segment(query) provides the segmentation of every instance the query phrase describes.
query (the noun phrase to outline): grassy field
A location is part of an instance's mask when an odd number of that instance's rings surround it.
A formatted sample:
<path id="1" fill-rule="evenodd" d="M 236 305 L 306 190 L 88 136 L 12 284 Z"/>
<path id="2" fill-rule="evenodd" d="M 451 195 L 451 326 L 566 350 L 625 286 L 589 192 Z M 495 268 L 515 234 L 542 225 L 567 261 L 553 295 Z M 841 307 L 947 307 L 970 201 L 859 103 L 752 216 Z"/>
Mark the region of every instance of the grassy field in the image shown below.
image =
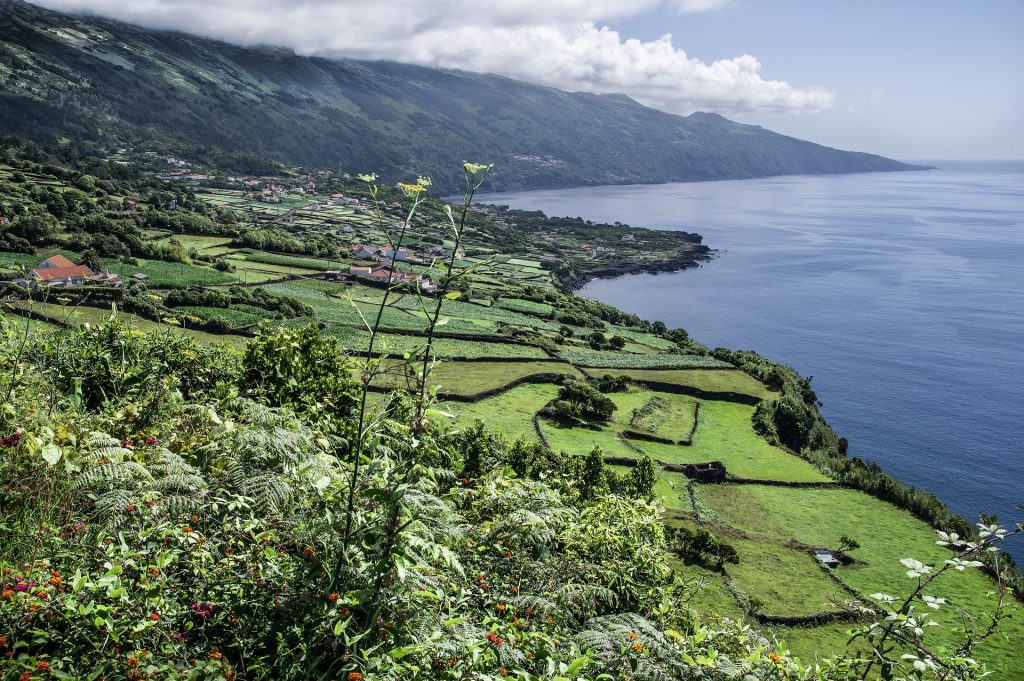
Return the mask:
<path id="1" fill-rule="evenodd" d="M 580 367 L 591 368 L 652 369 L 731 368 L 730 366 L 712 357 L 695 355 L 641 354 L 625 354 L 618 352 L 593 352 L 569 350 L 563 350 L 558 354 L 561 358 Z"/>
<path id="2" fill-rule="evenodd" d="M 108 259 L 105 264 L 109 271 L 119 275 L 126 280 L 138 272 L 148 275 L 147 285 L 151 288 L 183 288 L 194 285 L 217 285 L 231 283 L 238 280 L 236 276 L 208 267 L 161 261 L 138 259 L 138 265 L 132 265 Z"/>
<path id="3" fill-rule="evenodd" d="M 78 325 L 87 323 L 96 324 L 109 320 L 113 314 L 110 309 L 81 306 L 76 307 L 64 306 L 54 303 L 43 303 L 35 302 L 30 304 L 24 301 L 19 301 L 11 305 L 29 308 L 52 319 L 69 324 Z M 234 347 L 243 347 L 248 339 L 244 337 L 230 334 L 210 334 L 200 330 L 188 329 L 159 323 L 122 312 L 119 312 L 116 318 L 143 332 L 168 332 L 178 335 L 188 335 L 203 343 L 226 343 Z"/>
<path id="4" fill-rule="evenodd" d="M 949 552 L 935 544 L 936 536 L 931 527 L 906 512 L 856 490 L 798 489 L 751 485 L 709 485 L 701 487 L 701 497 L 725 523 L 781 545 L 795 542 L 807 546 L 835 548 L 841 535 L 851 536 L 861 544 L 860 548 L 849 553 L 859 562 L 838 569 L 835 574 L 852 588 L 865 595 L 879 592 L 897 596 L 908 593 L 915 583 L 906 576 L 900 559 L 913 558 L 934 566 L 950 556 Z M 948 598 L 953 606 L 975 614 L 982 614 L 991 609 L 995 602 L 988 595 L 993 584 L 982 572 L 977 569 L 945 575 L 934 583 L 928 592 Z M 994 637 L 983 644 L 981 655 L 1003 673 L 1021 671 L 1014 664 L 1024 638 L 1024 619 L 1019 618 L 1003 621 L 1000 627 L 1005 636 Z M 945 626 L 933 630 L 938 637 L 960 621 L 953 608 L 943 608 L 936 617 Z M 771 582 L 779 577 L 771 571 L 754 571 L 749 579 Z M 790 637 L 794 642 L 800 639 L 800 631 L 791 631 Z M 997 674 L 995 678 L 1011 678 Z"/>
<path id="5" fill-rule="evenodd" d="M 744 478 L 804 482 L 826 481 L 830 479 L 805 461 L 769 444 L 754 432 L 751 425 L 751 418 L 754 408 L 750 406 L 724 402 L 703 401 L 692 446 L 684 449 L 685 462 L 695 462 L 719 460 L 724 462 L 729 473 Z"/>
<path id="6" fill-rule="evenodd" d="M 709 392 L 731 392 L 748 395 L 763 399 L 776 396 L 756 379 L 742 371 L 718 369 L 713 370 L 697 369 L 663 370 L 631 369 L 613 369 L 599 370 L 589 372 L 595 375 L 609 374 L 615 376 L 625 376 L 634 380 L 650 381 L 690 387 Z"/>
<path id="7" fill-rule="evenodd" d="M 556 386 L 548 384 L 519 386 L 501 395 L 470 404 L 448 403 L 447 407 L 456 417 L 455 426 L 468 426 L 478 419 L 494 430 L 501 432 L 510 440 L 523 437 L 531 441 L 538 441 L 532 422 L 533 417 L 540 409 L 557 395 L 558 390 Z"/>

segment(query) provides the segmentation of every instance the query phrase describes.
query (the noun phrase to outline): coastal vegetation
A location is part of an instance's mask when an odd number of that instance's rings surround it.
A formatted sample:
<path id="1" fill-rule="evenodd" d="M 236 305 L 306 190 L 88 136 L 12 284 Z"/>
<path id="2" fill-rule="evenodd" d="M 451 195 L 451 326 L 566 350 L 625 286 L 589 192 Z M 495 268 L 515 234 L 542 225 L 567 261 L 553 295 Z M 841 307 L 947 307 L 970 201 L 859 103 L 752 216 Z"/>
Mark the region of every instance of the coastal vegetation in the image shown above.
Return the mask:
<path id="1" fill-rule="evenodd" d="M 606 268 L 609 256 L 584 250 L 576 221 L 561 244 L 545 239 L 556 226 L 510 231 L 471 197 L 488 168 L 466 164 L 470 192 L 459 209 L 428 197 L 426 179 L 391 189 L 363 180 L 299 171 L 215 188 L 6 140 L 0 203 L 14 217 L 0 232 L 7 242 L 0 386 L 3 390 L 4 591 L 0 603 L 5 675 L 211 678 L 744 678 L 975 678 L 982 661 L 1001 678 L 1021 678 L 1014 661 L 1024 630 L 1018 612 L 1019 577 L 1004 555 L 986 550 L 1004 531 L 956 518 L 934 497 L 907 487 L 856 456 L 822 419 L 810 380 L 754 353 L 704 348 L 682 331 L 564 293 L 572 283 L 542 258 L 573 261 L 573 276 Z M 95 281 L 65 288 L 19 285 L 52 253 L 122 276 L 120 285 Z M 268 227 L 304 243 L 330 243 L 335 260 L 242 246 L 238 236 Z M 366 263 L 352 247 L 368 244 L 412 251 L 382 282 L 351 274 Z M 59 220 L 49 195 L 75 191 L 88 167 L 95 187 Z M 158 223 L 194 226 L 202 234 L 176 234 L 158 226 L 149 212 L 205 216 Z M 263 213 L 252 209 L 277 195 L 289 197 L 288 209 Z M 596 225 L 596 235 L 644 233 L 636 227 Z M 46 229 L 24 230 L 25 217 L 39 217 Z M 698 244 L 690 237 L 673 242 L 682 253 Z M 814 552 L 838 558 L 830 568 Z"/>

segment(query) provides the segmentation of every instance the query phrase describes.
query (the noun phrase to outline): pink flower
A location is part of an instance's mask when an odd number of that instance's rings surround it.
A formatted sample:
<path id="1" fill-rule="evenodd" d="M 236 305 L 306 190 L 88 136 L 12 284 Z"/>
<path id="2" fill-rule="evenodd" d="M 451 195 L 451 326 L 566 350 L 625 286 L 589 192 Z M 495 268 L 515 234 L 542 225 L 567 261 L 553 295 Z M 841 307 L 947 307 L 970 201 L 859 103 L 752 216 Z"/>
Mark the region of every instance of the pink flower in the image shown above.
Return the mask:
<path id="1" fill-rule="evenodd" d="M 7 448 L 11 448 L 18 445 L 23 437 L 21 433 L 17 432 L 1 439 L 0 440 L 0 445 Z"/>
<path id="2" fill-rule="evenodd" d="M 121 447 L 126 448 L 131 447 L 133 442 L 129 439 L 125 439 L 121 441 Z"/>
<path id="3" fill-rule="evenodd" d="M 159 443 L 159 440 L 156 438 L 151 436 L 145 440 L 145 444 L 151 446 L 155 445 Z"/>

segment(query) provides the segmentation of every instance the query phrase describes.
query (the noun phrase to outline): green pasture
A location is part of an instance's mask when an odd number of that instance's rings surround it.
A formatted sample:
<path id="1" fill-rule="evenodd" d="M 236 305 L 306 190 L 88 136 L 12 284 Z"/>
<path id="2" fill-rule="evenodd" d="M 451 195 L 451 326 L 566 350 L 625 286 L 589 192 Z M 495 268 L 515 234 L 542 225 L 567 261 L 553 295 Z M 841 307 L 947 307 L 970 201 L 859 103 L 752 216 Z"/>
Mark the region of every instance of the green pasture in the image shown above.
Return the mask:
<path id="1" fill-rule="evenodd" d="M 939 565 L 952 554 L 937 544 L 934 530 L 908 512 L 856 490 L 834 489 L 799 489 L 753 485 L 702 485 L 701 492 L 704 502 L 713 509 L 722 522 L 781 545 L 793 543 L 808 547 L 835 548 L 841 535 L 849 536 L 860 542 L 860 548 L 848 553 L 859 562 L 836 570 L 835 575 L 861 594 L 885 593 L 894 596 L 906 595 L 917 583 L 907 578 L 906 569 L 900 562 L 903 558 L 913 558 L 929 565 Z M 955 607 L 979 616 L 993 609 L 992 581 L 978 569 L 970 569 L 963 573 L 953 572 L 936 580 L 926 593 L 947 598 L 952 605 L 937 612 L 936 618 L 943 626 L 930 630 L 940 640 L 949 640 L 949 627 L 962 624 Z M 1013 664 L 1024 640 L 1024 618 L 1003 619 L 1000 628 L 1002 634 L 983 642 L 979 655 L 993 663 L 997 678 L 1021 678 L 999 675 L 1019 671 Z M 763 579 L 768 580 L 778 577 L 765 570 Z M 799 631 L 791 631 L 791 640 L 799 641 Z M 1010 607 L 1020 614 L 1020 604 L 1011 603 Z"/>
<path id="2" fill-rule="evenodd" d="M 575 365 L 586 368 L 654 369 L 729 368 L 733 368 L 711 356 L 659 354 L 626 354 L 619 352 L 591 352 L 576 350 L 563 350 L 558 353 L 561 358 Z"/>
<path id="3" fill-rule="evenodd" d="M 740 370 L 715 369 L 711 370 L 699 369 L 661 370 L 637 369 L 612 369 L 602 370 L 598 369 L 589 372 L 597 377 L 606 373 L 615 376 L 625 376 L 632 379 L 690 387 L 709 392 L 730 392 L 748 395 L 764 399 L 777 396 L 756 379 Z"/>
<path id="4" fill-rule="evenodd" d="M 557 395 L 558 387 L 551 384 L 527 384 L 512 389 L 500 395 L 473 403 L 448 403 L 447 408 L 455 416 L 454 425 L 460 427 L 470 426 L 478 418 L 488 427 L 504 434 L 508 440 L 512 440 L 523 437 L 531 441 L 538 441 L 533 425 L 533 417 L 540 409 Z"/>

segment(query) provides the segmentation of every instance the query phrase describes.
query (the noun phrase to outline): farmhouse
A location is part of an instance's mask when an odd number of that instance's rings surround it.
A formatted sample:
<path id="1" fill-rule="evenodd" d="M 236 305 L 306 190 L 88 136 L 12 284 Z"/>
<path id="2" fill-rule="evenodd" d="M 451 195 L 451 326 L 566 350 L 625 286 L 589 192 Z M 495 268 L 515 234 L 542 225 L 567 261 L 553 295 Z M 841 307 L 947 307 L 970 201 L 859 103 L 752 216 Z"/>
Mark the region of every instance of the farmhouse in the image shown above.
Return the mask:
<path id="1" fill-rule="evenodd" d="M 84 265 L 76 265 L 65 257 L 60 255 L 50 256 L 31 272 L 32 280 L 35 284 L 59 287 L 66 286 L 75 286 L 83 284 L 86 278 L 95 276 L 90 268 Z"/>

